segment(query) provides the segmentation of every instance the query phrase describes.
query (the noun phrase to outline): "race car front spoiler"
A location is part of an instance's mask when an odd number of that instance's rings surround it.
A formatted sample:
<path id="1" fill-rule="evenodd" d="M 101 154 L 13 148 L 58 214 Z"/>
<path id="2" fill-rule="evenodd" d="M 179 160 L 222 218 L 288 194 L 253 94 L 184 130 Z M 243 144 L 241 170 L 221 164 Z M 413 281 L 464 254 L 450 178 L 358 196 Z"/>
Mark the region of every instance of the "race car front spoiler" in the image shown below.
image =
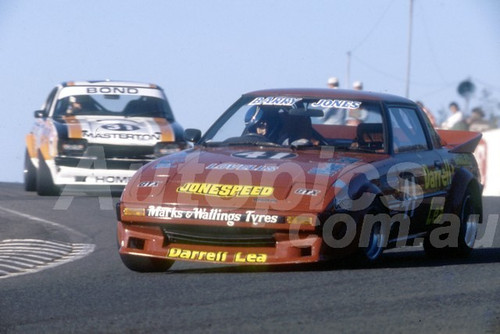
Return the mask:
<path id="1" fill-rule="evenodd" d="M 119 186 L 124 187 L 132 177 L 136 171 L 134 170 L 124 170 L 102 169 L 91 169 L 67 167 L 58 167 L 56 173 L 54 173 L 54 183 L 57 185 L 67 185 L 90 186 Z"/>
<path id="2" fill-rule="evenodd" d="M 225 264 L 256 265 L 308 263 L 320 261 L 320 251 L 322 243 L 321 237 L 312 233 L 305 235 L 292 232 L 276 232 L 273 236 L 275 241 L 273 246 L 252 246 L 247 244 L 230 246 L 224 245 L 183 243 L 179 240 L 170 240 L 159 225 L 141 225 L 125 223 L 118 221 L 118 227 L 119 253 L 125 254 L 176 260 Z"/>

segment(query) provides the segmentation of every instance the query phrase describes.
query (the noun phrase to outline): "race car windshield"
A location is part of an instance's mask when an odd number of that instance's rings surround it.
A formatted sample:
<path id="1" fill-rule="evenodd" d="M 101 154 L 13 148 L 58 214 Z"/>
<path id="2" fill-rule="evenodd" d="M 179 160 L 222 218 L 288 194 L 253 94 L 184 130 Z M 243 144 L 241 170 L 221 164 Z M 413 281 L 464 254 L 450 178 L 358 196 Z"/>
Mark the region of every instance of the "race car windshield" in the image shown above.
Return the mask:
<path id="1" fill-rule="evenodd" d="M 368 101 L 337 100 L 316 98 L 267 96 L 263 97 L 252 97 L 244 96 L 227 111 L 207 132 L 201 140 L 202 145 L 243 145 L 266 146 L 301 147 L 333 146 L 349 149 L 356 140 L 358 125 L 363 123 L 376 125 L 368 129 L 380 131 L 379 135 L 372 133 L 371 138 L 377 140 L 379 149 L 385 147 L 383 143 L 385 136 L 383 132 L 381 111 L 379 104 Z M 368 128 L 366 125 L 360 128 Z M 362 135 L 367 140 L 366 136 Z"/>
<path id="2" fill-rule="evenodd" d="M 57 101 L 54 113 L 54 117 L 74 116 L 109 116 L 132 117 L 156 117 L 165 118 L 170 121 L 174 121 L 173 114 L 166 100 L 150 96 L 120 95 L 79 95 L 69 96 L 62 98 Z"/>

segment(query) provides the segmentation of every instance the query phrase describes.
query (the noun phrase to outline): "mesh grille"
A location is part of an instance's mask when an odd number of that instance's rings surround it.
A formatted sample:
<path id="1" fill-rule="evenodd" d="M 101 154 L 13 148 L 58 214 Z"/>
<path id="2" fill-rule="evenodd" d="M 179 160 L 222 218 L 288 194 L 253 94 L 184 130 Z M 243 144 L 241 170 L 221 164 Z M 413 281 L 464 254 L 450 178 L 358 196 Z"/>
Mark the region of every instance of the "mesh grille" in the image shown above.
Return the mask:
<path id="1" fill-rule="evenodd" d="M 218 227 L 212 226 L 208 227 L 200 226 L 184 226 L 171 225 L 162 228 L 166 243 L 177 243 L 203 245 L 233 246 L 248 247 L 274 247 L 276 242 L 273 236 L 275 231 L 266 229 L 239 228 L 235 227 Z"/>

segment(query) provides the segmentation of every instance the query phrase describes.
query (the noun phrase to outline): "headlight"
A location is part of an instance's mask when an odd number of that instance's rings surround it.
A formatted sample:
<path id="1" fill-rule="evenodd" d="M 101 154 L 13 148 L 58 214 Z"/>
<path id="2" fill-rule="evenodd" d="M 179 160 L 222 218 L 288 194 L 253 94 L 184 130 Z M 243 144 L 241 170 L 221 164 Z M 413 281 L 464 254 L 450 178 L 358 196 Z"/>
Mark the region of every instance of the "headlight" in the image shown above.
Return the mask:
<path id="1" fill-rule="evenodd" d="M 60 140 L 58 144 L 59 148 L 59 152 L 64 155 L 82 155 L 85 151 L 87 147 L 87 141 L 83 139 L 66 139 L 64 140 Z"/>
<path id="2" fill-rule="evenodd" d="M 159 157 L 162 156 L 167 155 L 181 151 L 187 148 L 188 148 L 188 144 L 186 142 L 168 143 L 164 142 L 160 142 L 155 145 L 154 152 L 155 156 Z"/>

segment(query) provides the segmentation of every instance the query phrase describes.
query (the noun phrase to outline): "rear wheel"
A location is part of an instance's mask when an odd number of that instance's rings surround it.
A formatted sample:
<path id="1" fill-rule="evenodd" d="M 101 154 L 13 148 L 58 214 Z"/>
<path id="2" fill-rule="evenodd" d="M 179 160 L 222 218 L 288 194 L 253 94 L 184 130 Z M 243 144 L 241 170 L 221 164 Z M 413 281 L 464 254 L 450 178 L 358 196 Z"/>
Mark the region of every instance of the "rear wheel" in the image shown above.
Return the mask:
<path id="1" fill-rule="evenodd" d="M 60 195 L 60 189 L 54 184 L 52 176 L 50 170 L 45 161 L 39 152 L 39 168 L 37 169 L 36 180 L 36 188 L 38 195 L 45 196 L 56 196 Z"/>
<path id="2" fill-rule="evenodd" d="M 27 148 L 25 152 L 24 169 L 24 187 L 25 191 L 34 191 L 36 190 L 37 182 L 36 173 L 37 175 L 37 170 L 35 166 L 33 164 L 30 157 Z"/>
<path id="3" fill-rule="evenodd" d="M 478 207 L 477 199 L 472 192 L 467 192 L 463 199 L 461 210 L 461 222 L 457 249 L 453 253 L 458 256 L 463 257 L 468 256 L 472 251 L 477 235 L 478 229 L 478 225 L 481 221 L 481 216 L 482 214 L 480 205 Z"/>
<path id="4" fill-rule="evenodd" d="M 458 211 L 460 223 L 459 228 L 458 239 L 455 247 L 446 246 L 444 247 L 437 247 L 433 244 L 433 240 L 431 236 L 432 231 L 428 234 L 424 240 L 424 249 L 429 256 L 449 256 L 466 257 L 471 253 L 477 236 L 478 228 L 478 224 L 481 223 L 482 213 L 481 198 L 478 191 L 474 191 L 469 187 L 462 199 L 462 202 Z"/>
<path id="5" fill-rule="evenodd" d="M 139 272 L 165 272 L 173 265 L 175 261 L 171 260 L 140 256 L 131 255 L 125 254 L 120 254 L 121 259 L 125 266 L 131 270 Z"/>

